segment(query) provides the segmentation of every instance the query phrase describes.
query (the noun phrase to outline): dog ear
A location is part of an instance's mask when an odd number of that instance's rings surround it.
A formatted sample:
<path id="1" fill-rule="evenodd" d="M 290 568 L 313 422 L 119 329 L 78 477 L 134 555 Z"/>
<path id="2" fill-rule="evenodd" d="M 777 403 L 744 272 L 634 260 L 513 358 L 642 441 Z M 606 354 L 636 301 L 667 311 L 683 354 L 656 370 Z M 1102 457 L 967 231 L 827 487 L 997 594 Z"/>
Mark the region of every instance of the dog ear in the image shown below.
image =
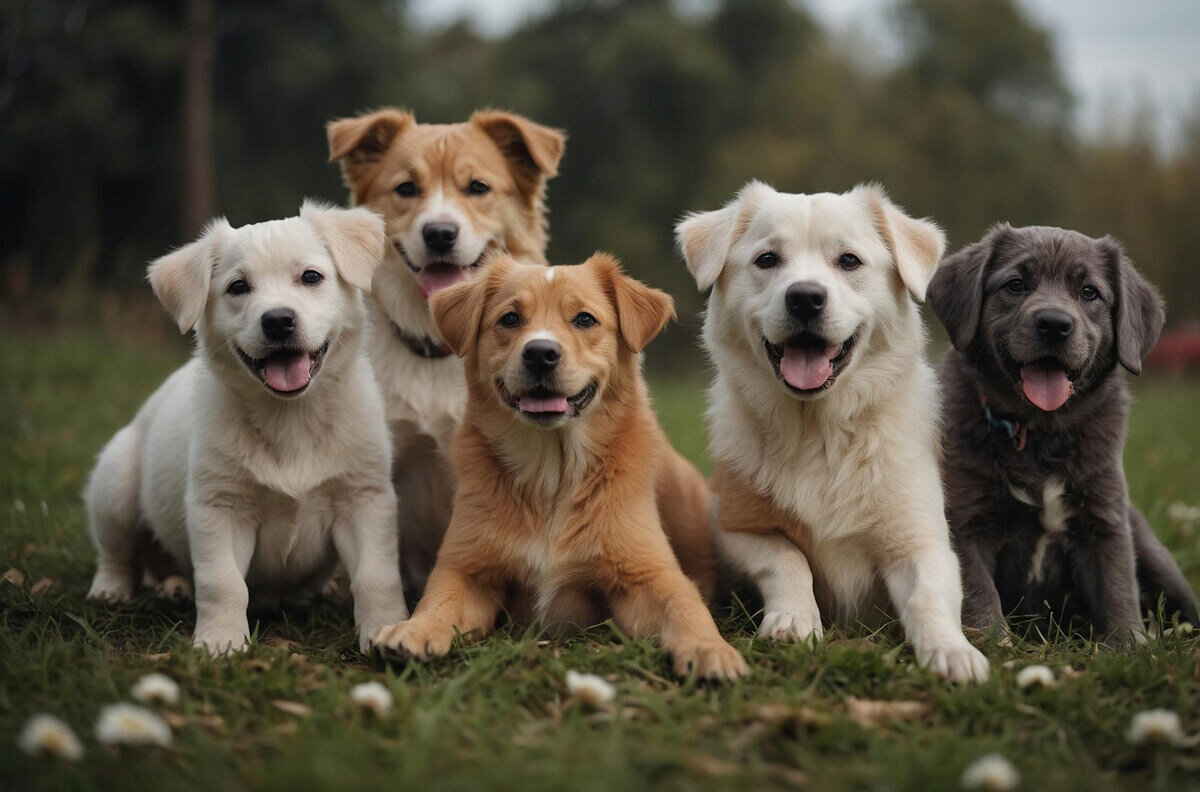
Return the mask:
<path id="1" fill-rule="evenodd" d="M 370 292 L 373 275 L 385 253 L 385 226 L 382 216 L 365 208 L 343 209 L 313 201 L 305 201 L 300 210 L 300 217 L 311 225 L 322 239 L 341 277 L 353 286 L 365 292 Z"/>
<path id="2" fill-rule="evenodd" d="M 469 121 L 478 127 L 493 141 L 510 164 L 521 190 L 527 195 L 539 196 L 546 179 L 555 176 L 558 171 L 558 165 L 564 152 L 566 137 L 562 131 L 538 124 L 517 114 L 493 110 L 482 110 L 474 113 Z"/>
<path id="3" fill-rule="evenodd" d="M 618 259 L 607 253 L 597 253 L 586 261 L 585 265 L 596 270 L 607 287 L 617 313 L 619 330 L 623 343 L 634 353 L 641 352 L 648 343 L 661 332 L 667 323 L 676 316 L 673 299 L 663 291 L 648 286 L 624 274 Z"/>
<path id="4" fill-rule="evenodd" d="M 930 304 L 935 314 L 947 330 L 953 345 L 962 352 L 969 347 L 977 334 L 982 311 L 984 279 L 998 242 L 1005 238 L 1013 229 L 1006 223 L 1001 223 L 991 229 L 983 239 L 964 248 L 943 260 L 935 272 L 928 288 Z"/>
<path id="5" fill-rule="evenodd" d="M 147 274 L 154 293 L 177 324 L 181 333 L 186 333 L 194 327 L 203 313 L 207 300 L 210 281 L 221 239 L 232 229 L 224 217 L 210 220 L 196 241 L 154 260 L 148 267 Z"/>
<path id="6" fill-rule="evenodd" d="M 489 291 L 494 278 L 504 274 L 512 263 L 512 259 L 503 253 L 492 256 L 486 264 L 483 276 L 472 280 L 463 281 L 434 293 L 430 299 L 430 310 L 438 332 L 458 357 L 465 357 L 474 347 L 477 341 Z"/>
<path id="7" fill-rule="evenodd" d="M 700 291 L 704 291 L 716 282 L 725 265 L 731 246 L 741 234 L 761 192 L 772 188 L 758 181 L 751 181 L 740 190 L 736 197 L 719 210 L 690 213 L 677 223 L 675 230 L 676 242 Z"/>
<path id="8" fill-rule="evenodd" d="M 1140 374 L 1143 361 L 1156 344 L 1165 322 L 1164 302 L 1158 291 L 1138 272 L 1120 244 L 1113 237 L 1105 236 L 1099 244 L 1111 263 L 1111 271 L 1115 273 L 1114 279 L 1116 299 L 1114 324 L 1117 355 L 1121 365 L 1135 375 Z"/>
<path id="9" fill-rule="evenodd" d="M 927 288 L 944 253 L 946 241 L 945 235 L 939 227 L 930 220 L 912 218 L 890 200 L 880 186 L 871 184 L 855 187 L 855 192 L 865 192 L 874 214 L 877 228 L 890 251 L 901 279 L 908 290 L 918 302 L 925 302 Z"/>
<path id="10" fill-rule="evenodd" d="M 415 117 L 409 112 L 393 108 L 386 108 L 355 117 L 332 120 L 326 124 L 326 128 L 330 162 L 340 163 L 344 184 L 360 199 L 356 186 L 362 184 L 364 178 L 383 156 L 398 136 L 415 124 Z"/>

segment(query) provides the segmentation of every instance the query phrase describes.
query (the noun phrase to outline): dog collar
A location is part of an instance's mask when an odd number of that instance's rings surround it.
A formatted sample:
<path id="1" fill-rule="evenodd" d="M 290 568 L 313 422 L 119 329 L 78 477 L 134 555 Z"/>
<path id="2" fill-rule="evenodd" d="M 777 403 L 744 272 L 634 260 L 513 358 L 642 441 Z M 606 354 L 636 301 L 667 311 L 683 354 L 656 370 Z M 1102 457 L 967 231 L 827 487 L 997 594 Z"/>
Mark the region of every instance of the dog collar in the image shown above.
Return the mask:
<path id="1" fill-rule="evenodd" d="M 991 410 L 987 403 L 985 396 L 981 395 L 980 401 L 985 419 L 989 426 L 989 431 L 995 429 L 1004 433 L 1013 443 L 1016 451 L 1020 452 L 1025 448 L 1027 440 L 1027 428 L 1015 420 L 1003 417 Z"/>
<path id="2" fill-rule="evenodd" d="M 426 359 L 440 359 L 453 355 L 453 350 L 445 344 L 438 344 L 428 337 L 418 337 L 405 332 L 394 320 L 391 324 L 396 335 L 413 354 Z"/>

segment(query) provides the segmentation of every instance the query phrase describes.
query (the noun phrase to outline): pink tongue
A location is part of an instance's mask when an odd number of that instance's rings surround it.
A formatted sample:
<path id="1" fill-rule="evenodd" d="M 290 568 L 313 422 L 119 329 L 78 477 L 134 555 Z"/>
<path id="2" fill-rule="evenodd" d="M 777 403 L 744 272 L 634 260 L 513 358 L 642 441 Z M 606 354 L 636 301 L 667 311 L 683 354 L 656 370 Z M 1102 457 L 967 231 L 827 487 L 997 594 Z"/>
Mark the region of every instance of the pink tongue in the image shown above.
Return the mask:
<path id="1" fill-rule="evenodd" d="M 1021 369 L 1023 391 L 1028 400 L 1044 411 L 1054 411 L 1063 405 L 1071 396 L 1073 388 L 1064 370 L 1058 367 L 1050 367 L 1043 364 L 1029 364 Z"/>
<path id="2" fill-rule="evenodd" d="M 780 372 L 787 383 L 798 390 L 809 390 L 820 387 L 827 382 L 832 373 L 832 359 L 839 353 L 840 345 L 823 348 L 807 346 L 786 346 L 780 365 Z"/>
<path id="3" fill-rule="evenodd" d="M 528 413 L 566 413 L 568 404 L 566 397 L 560 396 L 545 398 L 535 398 L 526 396 L 519 399 L 518 404 L 520 411 Z"/>
<path id="4" fill-rule="evenodd" d="M 311 378 L 310 373 L 310 359 L 308 354 L 304 352 L 274 355 L 267 359 L 264 369 L 265 381 L 272 389 L 282 392 L 292 392 L 298 390 L 308 384 Z"/>
<path id="5" fill-rule="evenodd" d="M 465 271 L 461 267 L 449 265 L 431 265 L 422 269 L 416 276 L 422 295 L 427 299 L 436 292 L 455 284 L 465 278 Z"/>

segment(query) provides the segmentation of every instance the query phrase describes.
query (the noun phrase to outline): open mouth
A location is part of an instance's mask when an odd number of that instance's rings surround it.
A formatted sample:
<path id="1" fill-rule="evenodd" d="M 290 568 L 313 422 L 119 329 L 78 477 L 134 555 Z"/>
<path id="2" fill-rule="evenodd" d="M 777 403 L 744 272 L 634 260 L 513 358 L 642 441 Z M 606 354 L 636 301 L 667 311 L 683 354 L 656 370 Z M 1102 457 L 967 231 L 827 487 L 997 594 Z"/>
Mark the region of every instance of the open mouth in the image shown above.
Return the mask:
<path id="1" fill-rule="evenodd" d="M 1021 364 L 1011 359 L 1007 361 L 1011 375 L 1020 382 L 1021 390 L 1028 401 L 1043 411 L 1052 412 L 1063 406 L 1075 392 L 1074 383 L 1081 371 L 1068 369 L 1065 363 L 1055 357 L 1047 356 L 1029 363 Z"/>
<path id="2" fill-rule="evenodd" d="M 487 253 L 486 246 L 475 261 L 465 265 L 447 261 L 433 261 L 420 268 L 414 263 L 398 240 L 393 239 L 392 244 L 405 263 L 414 274 L 423 296 L 427 299 L 435 293 L 465 279 L 468 271 L 478 268 L 482 263 Z"/>
<path id="3" fill-rule="evenodd" d="M 790 391 L 802 395 L 815 395 L 831 387 L 837 376 L 850 360 L 858 335 L 857 331 L 844 342 L 833 344 L 816 335 L 805 333 L 792 337 L 782 346 L 775 344 L 764 338 L 765 349 L 776 375 Z"/>
<path id="4" fill-rule="evenodd" d="M 510 407 L 535 424 L 550 425 L 564 418 L 577 417 L 590 403 L 598 391 L 598 382 L 594 380 L 573 396 L 565 396 L 541 386 L 532 389 L 520 397 L 513 396 L 502 381 L 498 378 L 495 385 L 503 401 Z"/>
<path id="5" fill-rule="evenodd" d="M 234 347 L 242 361 L 270 392 L 284 398 L 291 398 L 302 394 L 321 369 L 325 355 L 330 345 L 328 338 L 318 350 L 311 352 L 305 350 L 290 348 L 275 349 L 263 358 L 253 358 L 239 347 Z"/>

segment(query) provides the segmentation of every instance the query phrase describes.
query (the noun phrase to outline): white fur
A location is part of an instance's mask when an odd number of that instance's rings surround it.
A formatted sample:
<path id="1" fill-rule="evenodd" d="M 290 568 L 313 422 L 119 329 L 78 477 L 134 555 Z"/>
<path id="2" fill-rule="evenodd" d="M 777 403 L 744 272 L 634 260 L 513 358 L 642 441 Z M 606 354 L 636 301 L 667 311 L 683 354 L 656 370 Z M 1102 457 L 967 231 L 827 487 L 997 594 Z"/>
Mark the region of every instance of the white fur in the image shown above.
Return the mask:
<path id="1" fill-rule="evenodd" d="M 271 604 L 304 590 L 315 590 L 340 559 L 349 573 L 361 646 L 381 626 L 408 617 L 401 593 L 395 527 L 396 503 L 390 480 L 390 445 L 382 399 L 363 348 L 365 314 L 361 292 L 346 281 L 341 269 L 374 267 L 382 253 L 383 221 L 366 210 L 335 210 L 306 204 L 300 216 L 233 229 L 221 221 L 199 242 L 162 258 L 151 267 L 151 281 L 168 306 L 199 304 L 196 357 L 172 375 L 102 451 L 85 494 L 92 536 L 99 552 L 98 568 L 89 596 L 123 601 L 134 593 L 137 533 L 148 529 L 183 572 L 194 576 L 197 617 L 194 642 L 213 652 L 241 649 L 249 639 L 247 612 L 252 591 L 257 602 Z M 235 345 L 255 358 L 267 354 L 260 319 L 264 310 L 290 306 L 297 314 L 297 344 L 311 351 L 330 341 L 321 369 L 301 395 L 286 400 L 270 392 L 236 354 Z M 176 301 L 172 288 L 204 281 L 206 292 Z M 251 283 L 249 295 L 227 295 L 227 285 L 238 277 Z M 300 273 L 314 268 L 326 277 L 317 287 L 300 283 Z M 201 268 L 204 278 L 176 276 Z"/>
<path id="2" fill-rule="evenodd" d="M 698 285 L 712 284 L 702 336 L 717 372 L 708 397 L 712 456 L 770 496 L 776 506 L 796 519 L 795 535 L 721 532 L 720 548 L 731 561 L 754 578 L 765 597 L 765 614 L 760 634 L 796 640 L 820 636 L 820 618 L 861 619 L 890 603 L 904 625 L 920 663 L 955 681 L 985 677 L 988 661 L 968 643 L 960 627 L 961 585 L 957 560 L 950 545 L 935 449 L 938 414 L 937 380 L 922 354 L 927 339 L 917 306 L 909 295 L 925 291 L 915 272 L 932 273 L 943 244 L 937 227 L 904 217 L 877 189 L 863 186 L 847 194 L 787 195 L 753 182 L 727 208 L 686 218 L 676 231 Z M 796 280 L 816 281 L 828 290 L 824 335 L 837 343 L 858 332 L 858 343 L 845 369 L 822 396 L 798 398 L 777 381 L 762 339 L 781 344 L 787 336 L 784 291 Z M 937 239 L 933 262 L 909 262 L 903 274 L 877 224 L 880 202 L 909 228 Z M 850 273 L 836 267 L 840 254 L 853 251 L 864 264 Z M 778 267 L 762 270 L 752 262 L 767 250 L 781 257 Z"/>
<path id="3" fill-rule="evenodd" d="M 1043 528 L 1043 533 L 1038 539 L 1031 559 L 1029 576 L 1031 581 L 1038 581 L 1042 579 L 1045 556 L 1050 544 L 1068 528 L 1068 522 L 1075 513 L 1064 500 L 1065 488 L 1064 482 L 1058 478 L 1052 477 L 1046 480 L 1043 490 L 1042 507 L 1039 518 Z"/>

